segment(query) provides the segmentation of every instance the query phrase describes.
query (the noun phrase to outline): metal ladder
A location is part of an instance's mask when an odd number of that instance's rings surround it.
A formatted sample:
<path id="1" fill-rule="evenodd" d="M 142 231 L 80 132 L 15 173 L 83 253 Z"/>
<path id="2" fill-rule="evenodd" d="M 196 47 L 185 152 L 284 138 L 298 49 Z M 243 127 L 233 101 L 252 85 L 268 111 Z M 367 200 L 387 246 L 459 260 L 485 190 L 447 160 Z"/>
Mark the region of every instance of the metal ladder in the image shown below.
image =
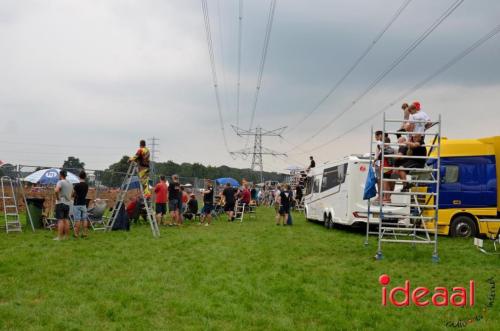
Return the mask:
<path id="1" fill-rule="evenodd" d="M 0 177 L 0 183 L 2 194 L 3 207 L 5 224 L 5 228 L 7 233 L 12 232 L 21 232 L 22 228 L 19 216 L 18 208 L 17 203 L 16 196 L 11 178 L 6 176 Z M 10 192 L 6 192 L 6 190 L 10 190 Z"/>
<path id="2" fill-rule="evenodd" d="M 124 180 L 117 195 L 117 199 L 111 213 L 111 217 L 107 226 L 107 230 L 111 231 L 121 209 L 124 205 L 124 201 L 134 175 L 137 175 L 140 190 L 146 211 L 148 221 L 150 224 L 153 236 L 155 237 L 159 237 L 160 233 L 158 225 L 152 211 L 149 199 L 146 199 L 144 193 L 144 189 L 141 181 L 138 175 L 138 168 L 136 162 L 132 162 L 131 161 Z"/>
<path id="3" fill-rule="evenodd" d="M 369 219 L 374 213 L 378 214 L 378 249 L 375 257 L 378 261 L 383 258 L 382 243 L 408 243 L 413 245 L 418 244 L 430 244 L 434 246 L 432 257 L 433 262 L 439 262 L 438 249 L 438 218 L 440 171 L 441 129 L 441 116 L 423 133 L 418 133 L 424 137 L 432 137 L 432 144 L 424 143 L 427 151 L 427 156 L 398 155 L 397 150 L 389 155 L 385 153 L 386 147 L 400 147 L 397 142 L 385 143 L 381 144 L 381 163 L 380 168 L 383 172 L 391 170 L 405 170 L 408 174 L 405 181 L 399 178 L 384 178 L 381 173 L 379 199 L 379 204 L 372 212 L 369 207 L 367 226 L 367 237 L 369 232 Z M 432 159 L 432 168 L 406 167 L 384 166 L 386 160 L 396 160 L 394 159 L 409 160 L 425 160 L 426 164 Z M 400 134 L 408 138 L 416 133 L 408 132 L 399 132 L 390 126 L 394 124 L 401 125 L 404 120 L 386 119 L 384 112 L 383 120 L 382 139 L 384 140 L 386 134 Z M 388 190 L 383 188 L 387 183 L 411 186 L 406 193 L 397 189 Z M 403 202 L 384 201 L 385 194 L 390 194 L 391 198 L 399 196 Z M 405 207 L 397 212 L 390 211 L 391 207 Z M 372 146 L 378 143 L 373 138 L 373 128 L 372 131 Z M 424 179 L 420 178 L 421 174 L 429 177 Z M 370 153 L 372 162 L 373 153 Z"/>

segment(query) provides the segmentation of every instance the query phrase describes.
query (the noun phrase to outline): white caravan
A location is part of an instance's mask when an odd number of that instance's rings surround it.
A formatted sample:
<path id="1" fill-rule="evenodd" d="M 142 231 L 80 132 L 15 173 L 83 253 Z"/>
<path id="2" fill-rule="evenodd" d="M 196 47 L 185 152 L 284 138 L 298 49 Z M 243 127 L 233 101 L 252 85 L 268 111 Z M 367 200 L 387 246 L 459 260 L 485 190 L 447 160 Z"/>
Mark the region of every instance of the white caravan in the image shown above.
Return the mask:
<path id="1" fill-rule="evenodd" d="M 354 156 L 350 156 L 339 161 L 320 165 L 310 170 L 308 174 L 304 199 L 306 219 L 325 222 L 325 226 L 332 227 L 334 223 L 346 225 L 352 225 L 356 223 L 366 223 L 368 206 L 367 201 L 363 200 L 363 194 L 370 161 L 368 157 Z M 409 214 L 409 196 L 401 195 L 391 195 L 392 203 L 401 206 L 384 207 L 384 213 L 388 218 L 391 213 Z M 372 203 L 371 207 L 372 217 L 370 217 L 370 223 L 375 223 L 379 221 L 378 216 L 379 206 Z M 409 224 L 409 220 L 401 220 L 400 223 Z"/>

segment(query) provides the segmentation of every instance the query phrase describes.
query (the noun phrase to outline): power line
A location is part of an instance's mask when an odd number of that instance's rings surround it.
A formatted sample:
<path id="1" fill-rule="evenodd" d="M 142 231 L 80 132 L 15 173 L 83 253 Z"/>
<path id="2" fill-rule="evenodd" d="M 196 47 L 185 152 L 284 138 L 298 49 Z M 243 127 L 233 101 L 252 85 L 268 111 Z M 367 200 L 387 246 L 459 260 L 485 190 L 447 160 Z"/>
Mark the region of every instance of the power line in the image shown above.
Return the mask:
<path id="1" fill-rule="evenodd" d="M 222 90 L 224 98 L 224 105 L 227 109 L 228 105 L 228 97 L 227 86 L 226 81 L 227 83 L 226 77 L 224 47 L 224 41 L 223 43 L 224 38 L 222 20 L 222 16 L 220 6 L 220 0 L 217 0 L 217 10 L 218 28 L 220 37 L 219 42 L 221 57 L 222 78 L 223 82 L 222 86 Z"/>
<path id="2" fill-rule="evenodd" d="M 268 17 L 264 41 L 259 68 L 256 87 L 252 109 L 251 119 L 250 121 L 249 130 L 251 130 L 253 126 L 258 100 L 260 93 L 263 72 L 267 55 L 270 38 L 271 33 L 272 29 L 276 4 L 276 0 L 271 0 Z M 248 144 L 248 138 L 247 140 L 247 146 Z"/>
<path id="3" fill-rule="evenodd" d="M 239 0 L 239 5 L 238 28 L 238 49 L 237 72 L 237 80 L 236 103 L 236 111 L 237 113 L 236 126 L 239 126 L 240 101 L 240 94 L 241 72 L 241 64 L 242 42 L 242 31 L 243 9 L 243 0 Z"/>
<path id="4" fill-rule="evenodd" d="M 500 33 L 500 25 L 497 26 L 478 40 L 457 55 L 444 65 L 423 80 L 418 83 L 400 95 L 384 107 L 347 131 L 306 152 L 308 153 L 320 149 L 332 143 L 357 129 L 367 123 L 405 98 L 419 89 L 433 79 L 446 71 L 487 41 Z M 299 154 L 306 154 L 304 153 L 296 153 Z"/>
<path id="5" fill-rule="evenodd" d="M 347 71 L 335 84 L 320 101 L 297 122 L 297 123 L 290 127 L 289 131 L 293 131 L 298 127 L 316 111 L 317 111 L 324 102 L 331 97 L 331 96 L 338 88 L 345 81 L 361 62 L 370 52 L 372 49 L 383 36 L 393 23 L 396 21 L 412 0 L 405 0 L 381 31 L 377 35 L 364 51 L 356 60 Z"/>
<path id="6" fill-rule="evenodd" d="M 391 65 L 378 75 L 376 79 L 356 98 L 345 108 L 333 118 L 325 124 L 311 136 L 301 143 L 295 146 L 300 146 L 312 140 L 322 132 L 327 129 L 342 116 L 348 111 L 350 110 L 365 96 L 387 76 L 393 70 L 415 49 L 449 16 L 462 4 L 464 0 L 456 0 L 452 5 L 415 40 L 408 48 L 404 50 L 402 54 L 391 63 Z M 297 148 L 298 147 L 293 147 L 289 152 Z"/>
<path id="7" fill-rule="evenodd" d="M 213 46 L 213 44 L 210 29 L 210 22 L 208 8 L 206 0 L 201 0 L 203 13 L 204 17 L 204 23 L 206 35 L 208 49 L 211 68 L 212 73 L 212 77 L 218 113 L 220 125 L 220 127 L 222 134 L 225 147 L 229 154 L 229 149 L 225 132 L 220 99 L 218 88 L 218 84 Z"/>

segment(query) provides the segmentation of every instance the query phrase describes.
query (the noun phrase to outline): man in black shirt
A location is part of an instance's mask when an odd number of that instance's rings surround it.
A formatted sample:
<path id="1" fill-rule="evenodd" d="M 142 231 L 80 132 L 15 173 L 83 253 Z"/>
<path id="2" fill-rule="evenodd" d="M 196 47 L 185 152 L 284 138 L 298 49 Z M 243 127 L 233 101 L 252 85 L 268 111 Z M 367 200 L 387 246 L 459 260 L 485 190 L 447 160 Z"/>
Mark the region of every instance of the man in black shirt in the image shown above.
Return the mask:
<path id="1" fill-rule="evenodd" d="M 181 200 L 181 193 L 179 179 L 178 175 L 172 175 L 172 182 L 169 184 L 168 189 L 169 211 L 171 216 L 171 220 L 168 226 L 176 225 L 180 225 L 181 220 L 179 212 L 180 208 Z M 174 223 L 173 225 L 172 220 Z"/>
<path id="2" fill-rule="evenodd" d="M 290 185 L 286 185 L 284 189 L 281 191 L 280 196 L 280 206 L 279 213 L 280 217 L 279 218 L 283 225 L 287 225 L 288 217 L 288 216 L 290 212 L 290 208 L 293 197 L 292 198 L 292 193 L 290 189 Z"/>
<path id="3" fill-rule="evenodd" d="M 312 169 L 313 168 L 315 168 L 315 162 L 312 155 L 311 157 L 310 155 L 310 164 L 308 168 L 307 169 L 308 171 Z"/>
<path id="4" fill-rule="evenodd" d="M 224 210 L 228 216 L 228 221 L 234 221 L 234 214 L 235 204 L 236 198 L 235 200 L 236 191 L 231 185 L 230 183 L 227 183 L 226 186 L 221 194 L 224 199 L 225 203 L 224 204 Z"/>
<path id="5" fill-rule="evenodd" d="M 201 223 L 199 224 L 205 223 L 205 227 L 212 223 L 211 222 L 212 218 L 211 214 L 214 208 L 213 199 L 214 201 L 214 192 L 211 180 L 207 179 L 206 182 L 206 186 L 207 188 L 202 191 L 203 195 L 203 199 L 204 205 L 201 212 Z M 204 221 L 206 220 L 207 222 Z"/>
<path id="6" fill-rule="evenodd" d="M 79 238 L 80 228 L 83 221 L 83 237 L 87 237 L 88 233 L 87 203 L 86 198 L 88 191 L 88 185 L 85 181 L 86 177 L 86 173 L 82 170 L 79 174 L 79 178 L 80 182 L 74 185 L 73 195 L 74 199 L 73 208 L 73 219 L 75 224 L 74 229 L 74 237 Z"/>

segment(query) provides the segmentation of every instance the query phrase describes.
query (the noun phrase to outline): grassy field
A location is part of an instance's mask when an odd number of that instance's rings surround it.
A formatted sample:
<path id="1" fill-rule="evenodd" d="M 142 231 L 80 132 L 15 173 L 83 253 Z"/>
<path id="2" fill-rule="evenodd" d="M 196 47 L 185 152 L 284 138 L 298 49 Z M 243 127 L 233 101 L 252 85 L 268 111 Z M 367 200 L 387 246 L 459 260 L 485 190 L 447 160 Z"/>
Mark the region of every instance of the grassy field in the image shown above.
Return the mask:
<path id="1" fill-rule="evenodd" d="M 154 240 L 147 226 L 135 226 L 130 232 L 92 233 L 90 238 L 58 242 L 52 241 L 53 233 L 42 231 L 11 234 L 0 233 L 0 328 L 25 330 L 38 329 L 63 330 L 296 330 L 431 330 L 454 329 L 446 327 L 446 322 L 469 319 L 481 313 L 491 290 L 485 280 L 493 276 L 500 281 L 500 260 L 498 256 L 486 256 L 473 249 L 471 241 L 440 237 L 440 264 L 431 263 L 431 246 L 384 245 L 385 260 L 375 262 L 376 240 L 372 237 L 368 246 L 363 246 L 363 233 L 341 229 L 328 230 L 318 224 L 307 222 L 301 215 L 295 215 L 293 227 L 279 227 L 274 225 L 272 209 L 260 208 L 257 218 L 240 223 L 228 223 L 222 219 L 208 228 L 189 223 L 182 228 L 162 228 L 162 237 Z M 476 305 L 472 308 L 404 307 L 381 306 L 381 288 L 377 279 L 384 272 L 393 278 L 390 287 L 403 285 L 405 279 L 411 279 L 411 287 L 466 286 L 471 278 L 476 281 Z M 500 322 L 500 297 L 492 308 L 485 310 L 483 319 L 466 326 L 468 330 L 497 330 Z"/>

